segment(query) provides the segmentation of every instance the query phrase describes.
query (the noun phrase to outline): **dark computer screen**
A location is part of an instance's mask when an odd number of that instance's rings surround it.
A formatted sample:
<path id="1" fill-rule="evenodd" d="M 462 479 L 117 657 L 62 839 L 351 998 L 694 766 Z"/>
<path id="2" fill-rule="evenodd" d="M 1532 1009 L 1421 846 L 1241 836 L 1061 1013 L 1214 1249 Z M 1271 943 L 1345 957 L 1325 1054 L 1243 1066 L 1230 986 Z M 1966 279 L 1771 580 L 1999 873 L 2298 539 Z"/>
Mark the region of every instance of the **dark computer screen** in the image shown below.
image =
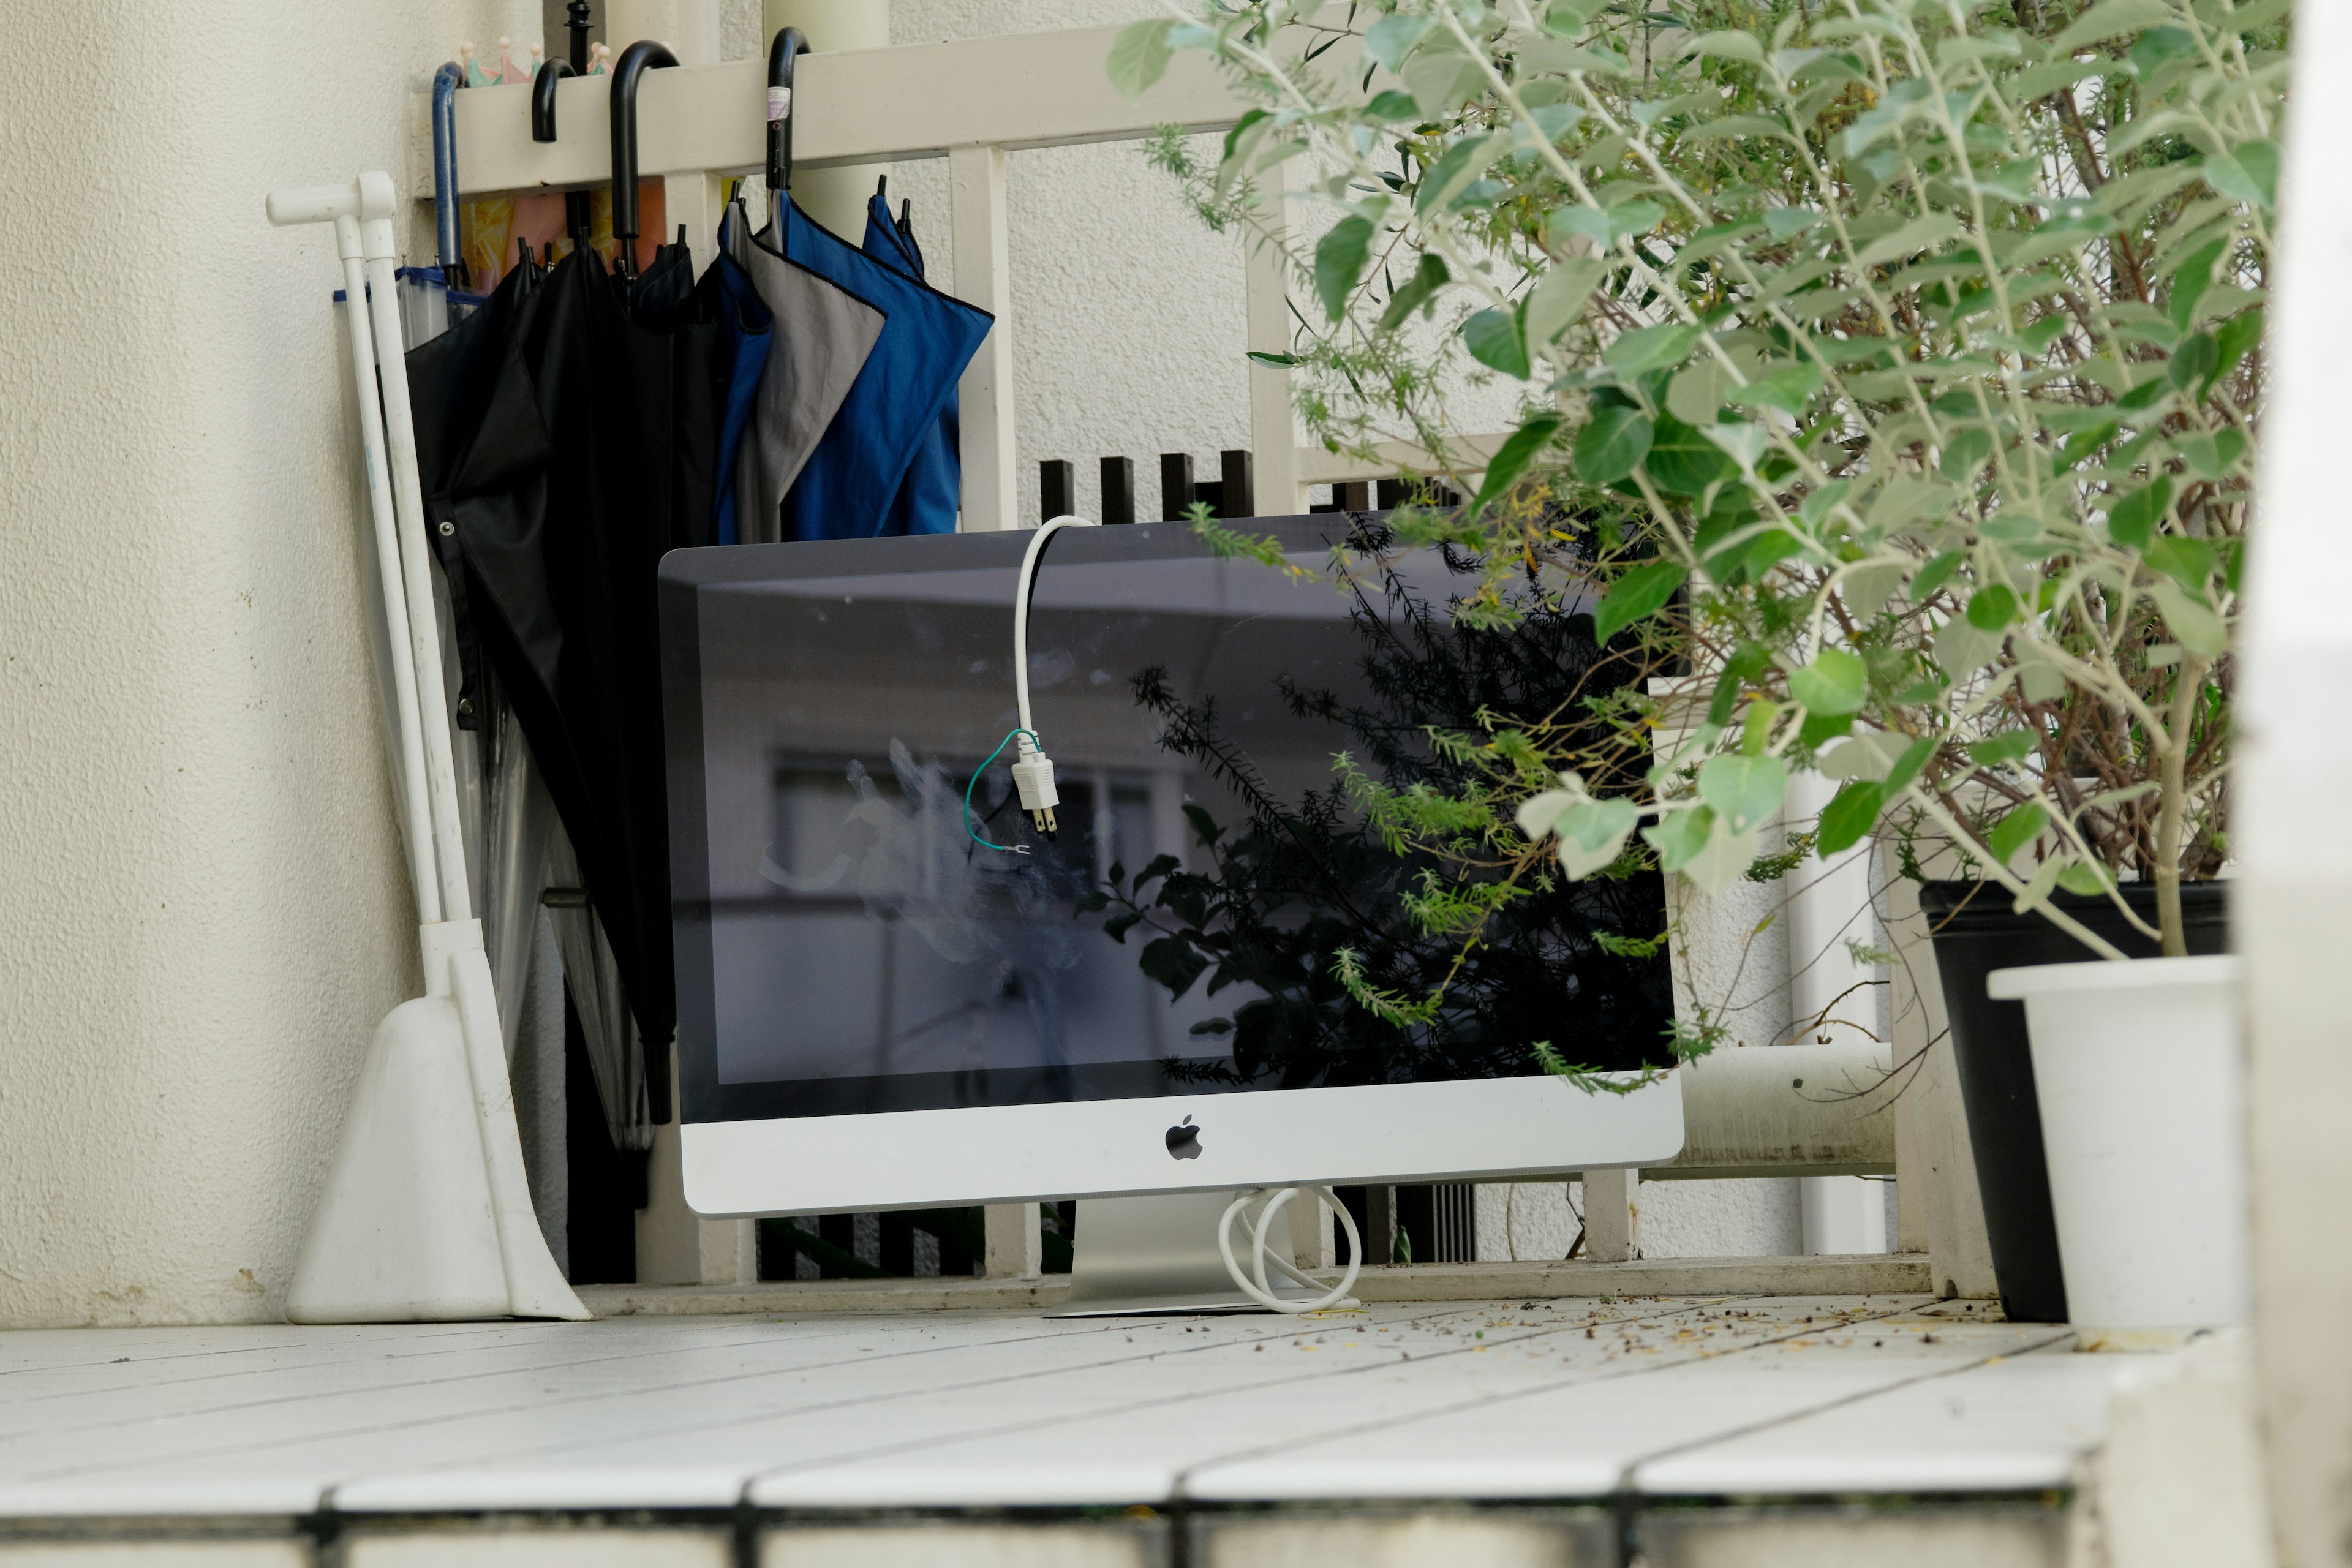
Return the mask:
<path id="1" fill-rule="evenodd" d="M 1483 702 L 1547 668 L 1590 676 L 1593 651 L 1570 616 L 1543 617 L 1550 642 L 1474 669 L 1444 613 L 1457 568 L 1435 552 L 1383 550 L 1339 514 L 1283 522 L 1276 531 L 1297 576 L 1251 560 L 1216 558 L 1181 523 L 1065 531 L 1049 541 L 1031 602 L 1029 662 L 1034 725 L 1056 769 L 1058 833 L 1039 835 L 1018 806 L 1008 748 L 982 765 L 1017 723 L 1012 667 L 1013 597 L 1025 532 L 679 552 L 664 567 L 664 626 L 682 1079 L 689 1121 L 1063 1101 L 1534 1071 L 1531 1042 L 1585 1034 L 1641 1060 L 1667 1013 L 1663 965 L 1601 952 L 1591 928 L 1648 937 L 1664 926 L 1654 874 L 1576 893 L 1487 963 L 1482 1002 L 1465 991 L 1452 1017 L 1415 1030 L 1381 1022 L 1350 1005 L 1332 966 L 1344 946 L 1408 980 L 1444 963 L 1452 946 L 1413 934 L 1397 902 L 1424 868 L 1384 851 L 1350 806 L 1334 757 L 1391 780 L 1428 765 L 1412 707 Z M 1343 584 L 1330 570 L 1335 545 L 1350 565 Z"/>

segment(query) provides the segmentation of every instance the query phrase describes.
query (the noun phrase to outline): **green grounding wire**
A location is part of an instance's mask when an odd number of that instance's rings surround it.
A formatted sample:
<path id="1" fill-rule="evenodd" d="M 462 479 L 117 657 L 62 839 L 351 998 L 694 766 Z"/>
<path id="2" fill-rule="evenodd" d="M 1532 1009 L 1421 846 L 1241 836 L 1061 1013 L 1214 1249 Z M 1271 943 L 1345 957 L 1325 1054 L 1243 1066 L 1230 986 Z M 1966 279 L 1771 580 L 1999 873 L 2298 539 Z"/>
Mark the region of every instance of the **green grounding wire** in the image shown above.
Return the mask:
<path id="1" fill-rule="evenodd" d="M 1025 855 L 1029 853 L 1027 847 L 1009 847 L 993 843 L 981 837 L 972 826 L 971 809 L 972 793 L 980 778 L 1007 746 L 1018 736 L 1028 735 L 1033 744 L 1042 749 L 1042 743 L 1032 731 L 1016 727 L 1008 732 L 975 772 L 967 786 L 964 801 L 963 821 L 968 836 L 977 844 L 992 850 Z"/>

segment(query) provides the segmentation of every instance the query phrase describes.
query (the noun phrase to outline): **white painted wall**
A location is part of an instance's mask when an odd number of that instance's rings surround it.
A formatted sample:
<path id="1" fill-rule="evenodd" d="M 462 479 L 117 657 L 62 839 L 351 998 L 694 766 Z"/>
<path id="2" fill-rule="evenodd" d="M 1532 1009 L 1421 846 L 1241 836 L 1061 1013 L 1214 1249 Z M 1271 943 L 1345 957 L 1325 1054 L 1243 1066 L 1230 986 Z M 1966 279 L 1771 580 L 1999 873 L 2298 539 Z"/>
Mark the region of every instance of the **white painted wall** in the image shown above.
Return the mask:
<path id="1" fill-rule="evenodd" d="M 415 984 L 415 942 L 353 586 L 355 488 L 329 296 L 337 267 L 329 233 L 269 229 L 263 193 L 402 164 L 407 89 L 461 40 L 535 30 L 537 0 L 402 0 L 306 7 L 239 0 L 176 8 L 94 0 L 70 6 L 12 7 L 11 44 L 26 60 L 0 123 L 0 196 L 17 244 L 0 281 L 0 1325 L 273 1319 L 374 1022 Z"/>

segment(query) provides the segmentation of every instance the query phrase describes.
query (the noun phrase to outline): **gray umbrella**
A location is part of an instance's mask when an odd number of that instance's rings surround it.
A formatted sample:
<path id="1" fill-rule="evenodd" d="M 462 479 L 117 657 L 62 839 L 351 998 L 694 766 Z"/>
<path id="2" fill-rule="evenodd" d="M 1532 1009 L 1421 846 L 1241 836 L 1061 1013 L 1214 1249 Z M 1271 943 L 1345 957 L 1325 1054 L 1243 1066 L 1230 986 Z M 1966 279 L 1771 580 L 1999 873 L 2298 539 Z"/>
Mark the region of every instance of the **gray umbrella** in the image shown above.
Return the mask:
<path id="1" fill-rule="evenodd" d="M 730 256 L 750 275 L 755 289 L 774 317 L 767 363 L 738 464 L 739 510 L 745 542 L 772 542 L 780 540 L 780 504 L 840 409 L 881 334 L 886 318 L 881 310 L 755 240 L 743 202 L 730 203 L 721 239 Z"/>

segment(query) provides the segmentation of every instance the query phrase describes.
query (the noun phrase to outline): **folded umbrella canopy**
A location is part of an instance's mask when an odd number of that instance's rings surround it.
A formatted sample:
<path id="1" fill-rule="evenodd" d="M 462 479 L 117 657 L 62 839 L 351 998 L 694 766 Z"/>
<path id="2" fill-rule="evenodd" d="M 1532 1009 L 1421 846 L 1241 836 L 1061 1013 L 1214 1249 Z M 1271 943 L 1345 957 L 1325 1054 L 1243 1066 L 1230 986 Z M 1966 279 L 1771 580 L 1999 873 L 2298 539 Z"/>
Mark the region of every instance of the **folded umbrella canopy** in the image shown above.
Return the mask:
<path id="1" fill-rule="evenodd" d="M 956 527 L 961 498 L 960 416 L 958 392 L 951 386 L 937 421 L 919 447 L 889 511 L 883 532 L 893 535 L 952 532 Z M 902 202 L 900 214 L 894 219 L 887 205 L 887 176 L 882 176 L 868 205 L 866 225 L 861 247 L 865 253 L 921 282 L 925 277 L 924 260 L 911 228 L 909 205 Z"/>
<path id="2" fill-rule="evenodd" d="M 778 192 L 761 243 L 784 258 L 878 305 L 887 314 L 883 331 L 845 402 L 784 500 L 784 537 L 802 540 L 873 537 L 887 532 L 892 506 L 917 455 L 932 435 L 959 379 L 993 323 L 991 314 L 938 291 L 833 235 L 806 216 L 785 192 Z M 927 532 L 953 531 L 954 513 L 918 517 Z"/>
<path id="3" fill-rule="evenodd" d="M 647 438 L 672 402 L 661 337 L 634 324 L 619 291 L 593 251 L 574 250 L 526 292 L 512 274 L 469 321 L 412 354 L 408 364 L 429 526 L 459 544 L 469 621 L 530 744 L 611 945 L 642 1037 L 656 1049 L 675 1029 L 668 932 L 666 794 L 661 756 L 654 586 L 659 558 L 673 544 L 668 442 Z"/>
<path id="4" fill-rule="evenodd" d="M 593 251 L 577 247 L 533 284 L 524 269 L 508 278 L 475 316 L 409 357 L 429 525 L 458 546 L 471 625 L 529 742 L 573 851 L 646 1048 L 655 1120 L 667 1119 L 667 1048 L 676 1026 L 656 586 L 658 563 L 667 550 L 715 538 L 719 452 L 729 407 L 748 413 L 752 398 L 738 395 L 738 363 L 764 364 L 767 351 L 748 279 L 719 271 L 694 284 L 684 247 L 665 253 L 641 279 L 629 276 L 635 218 L 634 85 L 645 68 L 667 55 L 658 45 L 632 45 L 613 70 L 616 231 L 622 261 L 612 275 Z M 724 323 L 730 308 L 739 311 L 731 344 Z"/>
<path id="5" fill-rule="evenodd" d="M 743 270 L 777 324 L 768 342 L 765 370 L 736 464 L 735 538 L 722 532 L 718 542 L 774 542 L 786 537 L 780 520 L 782 500 L 834 422 L 882 333 L 886 317 L 880 309 L 835 282 L 786 258 L 762 239 L 755 240 L 742 201 L 731 203 L 721 233 L 722 253 Z"/>
<path id="6" fill-rule="evenodd" d="M 623 284 L 631 321 L 649 335 L 643 342 L 646 384 L 657 384 L 667 371 L 667 408 L 648 407 L 648 437 L 663 448 L 651 455 L 654 465 L 670 476 L 671 535 L 677 548 L 735 542 L 736 487 L 729 480 L 755 407 L 773 332 L 773 319 L 747 272 L 722 253 L 697 281 L 681 225 L 679 244 L 662 247 L 644 276 Z"/>
<path id="7" fill-rule="evenodd" d="M 647 334 L 636 340 L 641 384 L 650 391 L 667 384 L 668 405 L 660 407 L 658 395 L 645 408 L 646 438 L 657 445 L 652 461 L 669 477 L 669 537 L 674 547 L 716 544 L 721 521 L 731 510 L 731 487 L 719 481 L 751 415 L 773 323 L 748 273 L 722 254 L 697 282 L 683 225 L 677 246 L 662 247 L 642 278 L 631 276 L 639 226 L 635 98 L 645 70 L 677 65 L 672 52 L 658 43 L 641 41 L 624 50 L 613 70 L 611 125 L 616 272 L 632 321 Z"/>
<path id="8" fill-rule="evenodd" d="M 713 365 L 713 387 L 721 401 L 719 438 L 714 465 L 711 542 L 729 545 L 743 542 L 739 486 L 734 482 L 767 370 L 775 332 L 773 315 L 761 298 L 751 275 L 722 249 L 705 275 L 705 284 L 716 279 L 721 347 Z"/>
<path id="9" fill-rule="evenodd" d="M 919 450 L 932 436 L 961 374 L 993 323 L 991 314 L 952 298 L 822 228 L 790 196 L 791 66 L 799 37 L 789 28 L 779 35 L 771 54 L 772 110 L 769 163 L 770 222 L 754 244 L 881 310 L 885 317 L 881 331 L 842 404 L 782 499 L 782 537 L 797 540 L 874 537 L 891 531 L 893 506 Z M 908 520 L 926 531 L 952 531 L 956 517 L 951 510 L 942 515 L 931 510 Z"/>
<path id="10" fill-rule="evenodd" d="M 782 528 L 782 502 L 841 409 L 881 334 L 886 314 L 876 303 L 786 258 L 773 246 L 757 241 L 743 202 L 731 202 L 720 229 L 720 249 L 745 271 L 776 321 L 753 416 L 736 466 L 735 538 L 722 533 L 720 542 L 774 542 L 790 536 Z M 791 104 L 794 60 L 807 47 L 798 29 L 786 26 L 774 37 L 770 56 L 768 184 L 772 191 L 787 186 L 791 165 Z"/>

